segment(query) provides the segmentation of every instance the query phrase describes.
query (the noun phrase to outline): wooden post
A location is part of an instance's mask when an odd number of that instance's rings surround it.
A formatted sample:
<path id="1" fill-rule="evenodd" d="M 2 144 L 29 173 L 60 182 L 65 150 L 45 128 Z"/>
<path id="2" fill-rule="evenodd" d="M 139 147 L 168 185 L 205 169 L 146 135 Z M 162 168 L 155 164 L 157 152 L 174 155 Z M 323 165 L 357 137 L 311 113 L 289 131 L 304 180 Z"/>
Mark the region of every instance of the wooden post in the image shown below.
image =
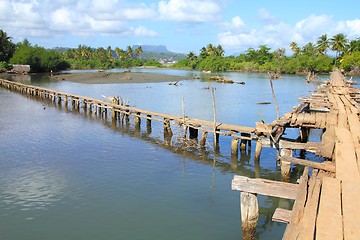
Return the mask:
<path id="1" fill-rule="evenodd" d="M 231 155 L 237 158 L 238 154 L 239 144 L 239 139 L 237 138 L 233 138 L 231 144 Z"/>
<path id="2" fill-rule="evenodd" d="M 146 123 L 147 133 L 148 134 L 150 135 L 152 131 L 151 124 L 151 118 L 152 116 L 151 115 L 147 115 L 148 118 Z"/>
<path id="3" fill-rule="evenodd" d="M 290 179 L 290 174 L 291 162 L 288 162 L 281 160 L 281 169 L 282 181 L 288 182 Z M 280 156 L 285 156 L 292 157 L 292 150 L 290 149 L 281 149 Z"/>
<path id="4" fill-rule="evenodd" d="M 140 112 L 136 112 L 136 115 L 134 119 L 135 123 L 135 127 L 136 127 L 140 128 L 141 120 L 140 115 L 141 113 Z"/>
<path id="5" fill-rule="evenodd" d="M 126 110 L 125 117 L 126 124 L 127 123 L 129 123 L 130 122 L 129 117 L 130 110 Z"/>
<path id="6" fill-rule="evenodd" d="M 198 139 L 198 129 L 192 128 L 194 127 L 189 126 L 189 138 L 192 139 Z"/>
<path id="7" fill-rule="evenodd" d="M 247 150 L 246 149 L 247 144 L 248 144 L 250 150 L 250 147 L 252 145 L 247 143 L 250 141 L 250 140 L 245 139 L 241 139 L 240 148 L 242 152 Z M 250 138 L 251 136 L 250 134 L 246 133 L 241 133 L 241 137 L 242 136 Z"/>
<path id="8" fill-rule="evenodd" d="M 170 124 L 170 120 L 165 118 L 164 121 L 164 134 L 167 134 L 169 137 L 169 135 L 171 136 L 173 135 Z"/>
<path id="9" fill-rule="evenodd" d="M 212 96 L 213 110 L 213 114 L 214 122 L 213 120 L 214 128 L 214 148 L 216 152 L 219 148 L 219 134 L 217 132 L 216 115 L 216 106 L 215 99 L 214 88 L 212 88 Z"/>
<path id="10" fill-rule="evenodd" d="M 257 141 L 256 146 L 254 158 L 255 160 L 259 160 L 260 158 L 261 153 L 262 149 L 262 140 L 260 137 Z"/>
<path id="11" fill-rule="evenodd" d="M 205 147 L 207 135 L 208 135 L 208 132 L 204 131 L 203 130 L 200 142 L 200 146 L 203 147 Z"/>
<path id="12" fill-rule="evenodd" d="M 255 233 L 258 222 L 259 211 L 258 206 L 258 200 L 256 194 L 254 194 L 246 192 L 240 192 L 241 215 L 242 225 L 242 239 L 250 240 L 254 240 L 255 238 Z"/>
<path id="13" fill-rule="evenodd" d="M 309 129 L 305 127 L 300 127 L 300 140 L 302 143 L 306 143 L 308 141 L 309 133 Z"/>

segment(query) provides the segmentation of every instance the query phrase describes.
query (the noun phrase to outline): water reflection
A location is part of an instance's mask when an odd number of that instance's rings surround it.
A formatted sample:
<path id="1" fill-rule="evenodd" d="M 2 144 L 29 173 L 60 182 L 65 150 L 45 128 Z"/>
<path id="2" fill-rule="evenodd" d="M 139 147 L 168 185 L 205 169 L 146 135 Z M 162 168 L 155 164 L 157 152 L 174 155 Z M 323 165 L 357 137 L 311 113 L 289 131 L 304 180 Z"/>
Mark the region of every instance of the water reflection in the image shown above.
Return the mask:
<path id="1" fill-rule="evenodd" d="M 2 177 L 3 187 L 1 196 L 2 200 L 5 204 L 21 206 L 22 210 L 26 210 L 41 209 L 45 210 L 52 204 L 57 201 L 61 200 L 62 197 L 67 185 L 65 177 L 53 170 L 42 167 L 43 168 L 28 168 L 16 169 L 13 171 L 9 172 Z"/>

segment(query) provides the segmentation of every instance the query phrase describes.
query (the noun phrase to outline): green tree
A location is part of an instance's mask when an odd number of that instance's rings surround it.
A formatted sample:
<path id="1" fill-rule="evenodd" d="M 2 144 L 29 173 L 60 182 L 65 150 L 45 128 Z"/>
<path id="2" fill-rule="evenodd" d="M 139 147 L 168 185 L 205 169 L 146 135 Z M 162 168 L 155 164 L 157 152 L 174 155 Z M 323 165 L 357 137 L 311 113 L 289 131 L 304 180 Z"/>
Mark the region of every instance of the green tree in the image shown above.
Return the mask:
<path id="1" fill-rule="evenodd" d="M 139 59 L 140 57 L 143 52 L 142 47 L 140 46 L 135 49 L 135 54 L 136 54 Z"/>
<path id="2" fill-rule="evenodd" d="M 127 48 L 126 53 L 129 58 L 132 58 L 133 56 L 133 50 L 131 46 L 127 46 Z"/>
<path id="3" fill-rule="evenodd" d="M 348 41 L 345 34 L 341 33 L 334 35 L 330 40 L 330 45 L 332 50 L 336 52 L 335 62 L 335 66 L 336 65 L 338 57 L 343 53 L 347 46 Z"/>
<path id="4" fill-rule="evenodd" d="M 290 48 L 293 52 L 295 57 L 299 55 L 300 53 L 300 48 L 299 48 L 297 43 L 295 42 L 291 42 L 290 47 Z"/>
<path id="5" fill-rule="evenodd" d="M 11 37 L 8 36 L 7 33 L 0 29 L 0 62 L 3 61 L 8 62 L 13 55 L 15 50 L 15 44 L 11 42 Z"/>
<path id="6" fill-rule="evenodd" d="M 322 34 L 324 35 L 320 36 L 316 44 L 316 48 L 318 52 L 319 55 L 326 55 L 327 50 L 330 46 L 330 42 L 327 36 L 327 34 Z"/>
<path id="7" fill-rule="evenodd" d="M 350 71 L 357 68 L 359 69 L 360 67 L 360 51 L 358 51 L 351 54 L 345 54 L 341 62 L 341 68 L 342 68 L 347 71 Z"/>

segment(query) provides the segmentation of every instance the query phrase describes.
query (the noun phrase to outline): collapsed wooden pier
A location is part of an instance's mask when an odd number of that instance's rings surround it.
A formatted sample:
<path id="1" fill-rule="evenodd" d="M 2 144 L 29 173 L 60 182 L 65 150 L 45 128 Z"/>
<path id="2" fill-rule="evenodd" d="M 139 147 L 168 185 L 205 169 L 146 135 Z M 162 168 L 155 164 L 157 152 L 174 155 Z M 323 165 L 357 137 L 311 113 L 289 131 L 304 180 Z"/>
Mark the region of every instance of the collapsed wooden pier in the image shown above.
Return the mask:
<path id="1" fill-rule="evenodd" d="M 232 182 L 232 189 L 240 191 L 241 210 L 243 234 L 243 239 L 253 239 L 253 235 L 256 230 L 259 212 L 257 198 L 257 194 L 295 200 L 291 210 L 279 208 L 274 212 L 273 221 L 288 223 L 282 239 L 360 239 L 360 229 L 358 223 L 360 219 L 360 123 L 359 90 L 347 86 L 345 80 L 340 71 L 333 71 L 327 84 L 322 85 L 314 92 L 310 98 L 300 99 L 303 103 L 292 111 L 268 125 L 259 124 L 258 133 L 269 139 L 258 140 L 263 146 L 267 144 L 275 147 L 281 151 L 277 160 L 281 163 L 282 177 L 282 182 L 263 179 L 253 179 L 241 176 L 235 176 Z M 289 174 L 291 163 L 305 166 L 302 175 L 295 184 L 287 182 Z M 319 156 L 324 158 L 324 162 L 315 162 L 308 159 L 299 159 L 292 156 L 294 150 L 299 150 L 312 152 Z M 290 127 L 300 128 L 300 137 L 294 142 L 282 138 L 283 132 Z M 308 142 L 309 129 L 323 129 L 323 134 L 319 143 Z"/>
<path id="2" fill-rule="evenodd" d="M 28 85 L 16 82 L 0 79 L 0 86 L 12 90 L 22 93 L 26 95 L 42 99 L 47 99 L 57 104 L 72 108 L 72 109 L 86 114 L 90 113 L 102 117 L 107 118 L 111 116 L 112 121 L 130 122 L 130 117 L 133 117 L 134 125 L 136 129 L 140 129 L 141 121 L 145 119 L 147 131 L 151 133 L 151 127 L 152 121 L 163 123 L 164 135 L 164 140 L 170 144 L 173 134 L 171 126 L 175 124 L 180 126 L 184 129 L 183 138 L 189 138 L 193 140 L 198 140 L 199 136 L 199 129 L 202 133 L 198 143 L 201 147 L 205 147 L 207 139 L 208 133 L 212 133 L 214 137 L 214 150 L 218 149 L 219 145 L 219 135 L 232 137 L 231 150 L 232 154 L 238 154 L 239 149 L 244 150 L 251 145 L 251 140 L 257 139 L 255 128 L 251 127 L 242 126 L 198 119 L 155 112 L 129 106 L 120 102 L 118 98 L 112 98 L 111 102 L 104 101 L 99 99 L 72 94 L 59 91 L 36 86 Z"/>

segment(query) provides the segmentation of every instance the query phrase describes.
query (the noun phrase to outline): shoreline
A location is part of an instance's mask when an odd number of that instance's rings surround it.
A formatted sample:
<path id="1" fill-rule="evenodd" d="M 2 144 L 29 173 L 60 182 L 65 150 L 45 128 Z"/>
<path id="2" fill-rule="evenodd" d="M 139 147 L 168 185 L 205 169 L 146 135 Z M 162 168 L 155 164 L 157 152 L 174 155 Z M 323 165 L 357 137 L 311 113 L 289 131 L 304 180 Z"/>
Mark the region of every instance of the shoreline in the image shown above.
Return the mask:
<path id="1" fill-rule="evenodd" d="M 123 83 L 149 83 L 168 82 L 190 80 L 189 77 L 168 75 L 164 74 L 152 73 L 126 72 L 126 73 L 122 72 L 85 72 L 81 73 L 65 73 L 55 74 L 51 77 L 57 80 L 61 80 L 80 83 L 89 84 L 102 84 Z"/>

